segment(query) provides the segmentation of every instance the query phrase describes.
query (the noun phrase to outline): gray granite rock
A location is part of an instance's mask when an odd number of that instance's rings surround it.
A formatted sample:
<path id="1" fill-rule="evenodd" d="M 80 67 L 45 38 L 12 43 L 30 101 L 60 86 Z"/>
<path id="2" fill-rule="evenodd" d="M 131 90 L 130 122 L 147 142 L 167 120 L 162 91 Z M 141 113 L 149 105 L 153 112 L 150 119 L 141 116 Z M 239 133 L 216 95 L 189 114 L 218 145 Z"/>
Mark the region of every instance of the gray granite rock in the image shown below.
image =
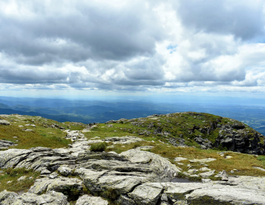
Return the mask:
<path id="1" fill-rule="evenodd" d="M 136 204 L 149 205 L 156 205 L 158 201 L 161 196 L 163 190 L 163 186 L 160 185 L 155 183 L 154 184 L 150 183 L 146 183 L 136 187 L 133 191 L 134 192 L 129 193 L 128 196 L 133 199 L 136 203 Z"/>
<path id="2" fill-rule="evenodd" d="M 265 201 L 265 195 L 263 191 L 259 190 L 248 189 L 244 189 L 239 187 L 230 186 L 218 185 L 212 185 L 214 186 L 204 187 L 201 189 L 197 189 L 195 190 L 191 193 L 185 196 L 189 204 L 235 204 L 254 205 L 252 204 L 260 205 L 264 205 Z"/>
<path id="3" fill-rule="evenodd" d="M 25 193 L 21 195 L 15 194 L 17 193 L 4 191 L 0 193 L 0 204 L 3 205 L 50 205 L 69 205 L 69 203 L 67 201 L 67 197 L 61 193 L 55 192 L 54 191 L 46 193 L 47 194 L 37 195 L 33 193 Z"/>
<path id="4" fill-rule="evenodd" d="M 14 202 L 18 196 L 18 194 L 14 192 L 10 192 L 5 190 L 1 192 L 0 193 L 0 204 L 3 205 L 13 205 L 14 203 Z"/>
<path id="5" fill-rule="evenodd" d="M 105 200 L 100 197 L 91 196 L 87 195 L 84 195 L 78 199 L 75 205 L 107 205 L 109 204 L 107 200 Z"/>
<path id="6" fill-rule="evenodd" d="M 162 157 L 156 154 L 150 152 L 144 151 L 142 151 L 138 149 L 133 149 L 125 152 L 123 152 L 119 155 L 126 157 L 129 161 L 133 163 L 146 164 L 151 168 L 153 172 L 160 176 L 160 178 L 166 178 L 171 179 L 175 178 L 178 174 L 178 173 L 182 171 L 181 168 L 180 168 L 168 161 L 168 159 Z"/>
<path id="7" fill-rule="evenodd" d="M 81 194 L 81 193 L 83 189 L 82 185 L 82 181 L 76 178 L 71 178 L 61 177 L 57 177 L 59 178 L 52 179 L 46 178 L 36 179 L 36 180 L 33 186 L 29 189 L 29 193 L 40 194 L 44 193 L 48 191 L 53 191 L 60 192 L 66 195 L 71 196 L 75 195 L 76 197 Z"/>
<path id="8" fill-rule="evenodd" d="M 18 197 L 16 199 L 13 204 L 14 205 L 54 205 L 69 205 L 68 200 L 67 202 L 67 197 L 61 193 L 56 192 L 52 191 L 45 194 L 39 195 L 38 195 L 31 193 L 25 193 Z M 4 203 L 3 205 L 5 205 Z"/>

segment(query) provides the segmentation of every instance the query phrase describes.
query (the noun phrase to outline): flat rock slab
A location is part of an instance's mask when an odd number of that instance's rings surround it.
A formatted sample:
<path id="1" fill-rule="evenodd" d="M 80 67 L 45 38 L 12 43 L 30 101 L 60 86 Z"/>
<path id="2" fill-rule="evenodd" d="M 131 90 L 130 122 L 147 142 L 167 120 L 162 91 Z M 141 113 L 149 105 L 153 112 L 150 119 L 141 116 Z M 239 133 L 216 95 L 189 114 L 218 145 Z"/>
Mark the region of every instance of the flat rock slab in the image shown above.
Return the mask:
<path id="1" fill-rule="evenodd" d="M 190 205 L 201 204 L 235 204 L 254 205 L 252 204 L 259 205 L 264 205 L 265 203 L 265 193 L 262 191 L 257 190 L 245 189 L 238 187 L 219 185 L 212 185 L 214 186 L 204 187 L 202 189 L 198 189 L 194 190 L 191 194 L 186 195 L 186 198 Z"/>
<path id="2" fill-rule="evenodd" d="M 127 195 L 134 200 L 137 204 L 148 205 L 156 205 L 160 197 L 164 187 L 157 183 L 145 183 L 145 184 L 138 186 L 132 192 Z"/>
<path id="3" fill-rule="evenodd" d="M 107 200 L 105 200 L 100 197 L 91 196 L 87 195 L 84 195 L 78 199 L 75 205 L 107 205 L 109 204 Z"/>
<path id="4" fill-rule="evenodd" d="M 244 176 L 241 176 L 237 177 L 229 177 L 227 183 L 232 185 L 233 186 L 241 187 L 242 188 L 256 190 L 260 190 L 264 192 L 265 194 L 265 177 L 258 177 Z M 265 200 L 264 203 L 265 205 Z"/>
<path id="5" fill-rule="evenodd" d="M 121 194 L 125 194 L 130 192 L 133 188 L 142 183 L 145 179 L 146 178 L 131 176 L 123 176 L 107 175 L 109 176 L 104 176 L 100 177 L 97 183 L 97 186 L 100 187 L 101 190 L 109 190 L 111 189 L 116 191 L 116 193 Z"/>

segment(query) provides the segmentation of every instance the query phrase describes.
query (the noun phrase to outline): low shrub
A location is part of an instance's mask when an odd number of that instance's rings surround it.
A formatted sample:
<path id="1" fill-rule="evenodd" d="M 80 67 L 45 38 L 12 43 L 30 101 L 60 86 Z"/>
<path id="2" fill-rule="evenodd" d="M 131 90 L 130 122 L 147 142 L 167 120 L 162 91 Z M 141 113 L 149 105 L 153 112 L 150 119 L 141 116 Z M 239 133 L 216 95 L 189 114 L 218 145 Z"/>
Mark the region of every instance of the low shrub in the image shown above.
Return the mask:
<path id="1" fill-rule="evenodd" d="M 90 150 L 90 151 L 97 152 L 101 152 L 105 151 L 107 147 L 107 143 L 103 142 L 101 143 L 96 143 L 91 145 Z"/>

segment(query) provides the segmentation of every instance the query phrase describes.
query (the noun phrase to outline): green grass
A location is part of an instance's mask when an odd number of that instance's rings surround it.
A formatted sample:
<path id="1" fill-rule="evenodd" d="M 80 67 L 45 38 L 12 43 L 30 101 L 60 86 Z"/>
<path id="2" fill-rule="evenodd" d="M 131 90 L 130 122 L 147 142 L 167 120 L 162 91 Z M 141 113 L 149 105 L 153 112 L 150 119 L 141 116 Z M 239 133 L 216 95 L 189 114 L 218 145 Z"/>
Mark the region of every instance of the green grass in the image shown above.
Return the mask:
<path id="1" fill-rule="evenodd" d="M 10 191 L 19 192 L 24 192 L 28 190 L 34 183 L 35 179 L 39 177 L 40 173 L 32 170 L 28 170 L 24 168 L 15 169 L 9 168 L 7 169 L 0 170 L 2 172 L 0 175 L 0 192 L 6 189 L 6 190 Z M 17 180 L 21 177 L 25 175 L 25 179 L 20 181 Z"/>
<path id="2" fill-rule="evenodd" d="M 39 146 L 54 148 L 66 147 L 71 141 L 65 139 L 66 133 L 60 129 L 52 128 L 51 125 L 58 124 L 63 127 L 66 126 L 61 123 L 43 118 L 38 117 L 24 116 L 22 118 L 11 115 L 10 117 L 4 118 L 12 123 L 8 126 L 4 125 L 0 125 L 0 139 L 4 140 L 8 140 L 13 142 L 18 145 L 13 148 L 26 149 Z M 25 125 L 34 123 L 35 127 Z M 28 132 L 23 130 L 30 129 L 33 131 Z M 20 124 L 24 127 L 19 127 Z"/>
<path id="3" fill-rule="evenodd" d="M 257 159 L 257 160 L 261 161 L 262 164 L 265 168 L 265 156 L 263 154 L 262 156 L 258 156 Z"/>

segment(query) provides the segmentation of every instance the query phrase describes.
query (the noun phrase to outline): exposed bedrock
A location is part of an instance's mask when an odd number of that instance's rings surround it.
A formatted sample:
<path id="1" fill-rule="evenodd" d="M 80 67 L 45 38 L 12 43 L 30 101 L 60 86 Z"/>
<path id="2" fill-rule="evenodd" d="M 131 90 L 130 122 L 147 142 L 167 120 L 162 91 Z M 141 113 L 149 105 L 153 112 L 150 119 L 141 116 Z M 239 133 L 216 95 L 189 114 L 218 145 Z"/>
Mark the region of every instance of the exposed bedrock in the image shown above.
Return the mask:
<path id="1" fill-rule="evenodd" d="M 153 153 L 147 151 L 143 151 L 138 148 L 126 151 L 119 154 L 112 152 L 91 152 L 87 150 L 88 142 L 84 139 L 77 141 L 69 148 L 52 149 L 40 147 L 29 149 L 11 149 L 0 152 L 0 168 L 26 168 L 41 172 L 41 177 L 35 181 L 27 193 L 20 194 L 12 192 L 4 191 L 0 193 L 0 205 L 22 204 L 37 205 L 45 204 L 54 205 L 69 204 L 69 201 L 76 201 L 77 205 L 93 204 L 104 205 L 110 203 L 104 199 L 110 200 L 113 204 L 130 205 L 157 205 L 186 204 L 232 204 L 236 205 L 241 204 L 249 205 L 258 204 L 265 204 L 265 178 L 259 177 L 232 177 L 226 176 L 223 181 L 212 182 L 211 180 L 204 180 L 209 183 L 185 183 L 175 182 L 178 175 L 182 170 L 167 159 Z M 204 163 L 211 161 L 215 159 L 205 159 Z M 78 142 L 79 147 L 76 146 Z"/>

